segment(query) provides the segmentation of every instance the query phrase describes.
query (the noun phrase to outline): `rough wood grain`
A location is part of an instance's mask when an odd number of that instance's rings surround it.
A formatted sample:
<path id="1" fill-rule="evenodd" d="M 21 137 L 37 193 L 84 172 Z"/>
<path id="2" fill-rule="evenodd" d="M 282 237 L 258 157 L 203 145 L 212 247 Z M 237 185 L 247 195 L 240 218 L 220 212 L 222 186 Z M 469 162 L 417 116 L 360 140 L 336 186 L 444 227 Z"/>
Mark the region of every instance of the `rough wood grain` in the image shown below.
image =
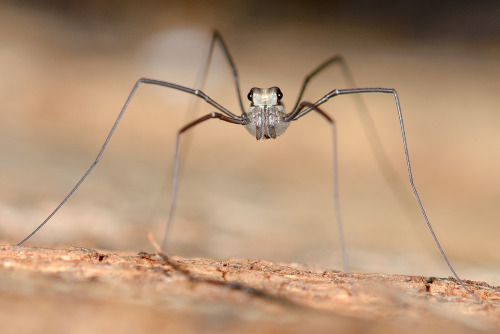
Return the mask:
<path id="1" fill-rule="evenodd" d="M 163 258 L 155 254 L 141 253 L 135 254 L 110 252 L 79 248 L 56 249 L 16 247 L 3 244 L 0 253 L 0 326 L 3 333 L 29 333 L 33 332 L 70 333 L 102 332 L 113 333 L 157 332 L 198 333 L 232 332 L 245 333 L 271 333 L 330 332 L 357 333 L 361 332 L 382 333 L 418 332 L 435 333 L 447 331 L 455 333 L 494 332 L 500 328 L 500 293 L 498 289 L 481 282 L 466 281 L 471 290 L 481 297 L 481 301 L 474 300 L 452 279 L 431 279 L 427 277 L 371 274 L 349 274 L 292 264 L 279 264 L 263 261 L 239 260 L 220 261 L 209 259 Z"/>

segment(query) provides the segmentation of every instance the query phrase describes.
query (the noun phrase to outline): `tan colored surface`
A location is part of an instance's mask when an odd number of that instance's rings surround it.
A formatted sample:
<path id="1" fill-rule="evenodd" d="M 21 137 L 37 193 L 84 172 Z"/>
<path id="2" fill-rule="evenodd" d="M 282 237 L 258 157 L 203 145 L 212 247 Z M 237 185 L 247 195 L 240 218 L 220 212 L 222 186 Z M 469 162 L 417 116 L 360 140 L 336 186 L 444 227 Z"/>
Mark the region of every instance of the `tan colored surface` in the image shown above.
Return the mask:
<path id="1" fill-rule="evenodd" d="M 15 245 L 53 210 L 92 162 L 135 81 L 144 76 L 193 87 L 214 26 L 222 32 L 239 69 L 243 96 L 252 87 L 280 86 L 288 111 L 305 75 L 326 58 L 339 53 L 345 56 L 359 86 L 396 88 L 401 99 L 415 181 L 438 237 L 461 278 L 500 285 L 498 238 L 500 234 L 499 111 L 500 48 L 494 31 L 470 23 L 497 19 L 496 8 L 489 9 L 474 5 L 464 21 L 451 7 L 441 21 L 421 22 L 428 10 L 394 20 L 366 8 L 363 13 L 343 11 L 350 3 L 336 7 L 332 1 L 282 6 L 268 0 L 266 13 L 259 12 L 254 1 L 182 1 L 135 7 L 133 2 L 75 2 L 58 8 L 56 0 L 45 6 L 0 4 L 0 241 Z M 257 142 L 241 127 L 213 122 L 196 128 L 184 157 L 178 211 L 169 252 L 183 257 L 221 259 L 240 258 L 289 263 L 301 263 L 334 270 L 342 268 L 332 208 L 330 133 L 323 120 L 312 115 L 292 124 L 283 136 L 274 141 Z M 27 244 L 60 247 L 71 245 L 121 252 L 154 252 L 145 234 L 148 230 L 161 240 L 165 226 L 175 131 L 184 124 L 191 97 L 165 89 L 141 86 L 99 166 L 61 212 Z M 330 101 L 324 108 L 338 123 L 341 202 L 349 255 L 354 272 L 446 277 L 450 275 L 417 212 L 400 208 L 381 176 L 350 98 Z M 166 311 L 156 304 L 145 307 L 123 302 L 119 293 L 108 300 L 85 298 L 67 323 L 83 323 L 96 309 L 103 324 L 107 313 L 118 309 L 157 328 L 173 321 L 182 327 L 191 317 L 175 303 Z M 389 96 L 366 96 L 365 100 L 402 184 L 409 193 L 394 102 Z M 19 298 L 16 292 L 5 292 L 6 305 L 18 305 L 16 311 L 33 308 L 33 327 L 72 303 L 70 295 L 47 295 L 36 286 Z M 230 72 L 217 51 L 205 91 L 224 106 L 238 113 Z M 305 97 L 313 101 L 334 88 L 346 88 L 338 69 L 333 68 L 313 81 Z M 196 313 L 202 323 L 210 327 L 210 317 L 238 319 L 231 305 L 219 313 L 208 301 L 205 307 L 214 313 Z M 331 326 L 329 313 L 326 320 L 304 320 L 306 329 L 316 323 Z M 58 284 L 42 275 L 40 284 L 50 291 Z M 343 325 L 366 326 L 350 315 Z M 213 111 L 201 102 L 199 114 Z M 33 287 L 33 275 L 27 278 L 26 286 Z M 432 14 L 444 10 L 435 3 Z M 70 280 L 66 288 L 79 289 Z"/>
<path id="2" fill-rule="evenodd" d="M 190 333 L 234 332 L 243 333 L 297 333 L 305 331 L 319 333 L 337 330 L 347 333 L 369 332 L 374 333 L 442 333 L 449 330 L 455 333 L 494 332 L 500 328 L 500 292 L 482 282 L 467 282 L 469 288 L 483 299 L 479 302 L 474 300 L 451 280 L 435 280 L 431 283 L 424 277 L 346 274 L 293 264 L 275 264 L 270 262 L 241 260 L 218 261 L 203 259 L 174 258 L 174 263 L 180 267 L 178 271 L 153 254 L 142 253 L 136 254 L 112 253 L 79 248 L 57 249 L 14 247 L 3 245 L 0 252 L 0 271 L 2 279 L 0 290 L 0 320 L 2 332 L 88 333 L 93 331 L 110 333 L 161 332 Z"/>

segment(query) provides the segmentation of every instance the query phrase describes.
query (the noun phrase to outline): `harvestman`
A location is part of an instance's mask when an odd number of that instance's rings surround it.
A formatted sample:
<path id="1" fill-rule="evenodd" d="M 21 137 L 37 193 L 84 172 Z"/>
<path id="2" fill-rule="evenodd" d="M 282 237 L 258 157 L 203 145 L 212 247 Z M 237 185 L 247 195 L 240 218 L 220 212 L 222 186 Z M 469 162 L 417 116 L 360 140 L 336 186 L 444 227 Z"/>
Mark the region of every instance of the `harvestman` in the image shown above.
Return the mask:
<path id="1" fill-rule="evenodd" d="M 330 124 L 333 137 L 333 188 L 334 206 L 344 269 L 349 273 L 349 264 L 346 252 L 340 211 L 338 181 L 336 135 L 336 128 L 335 121 L 319 107 L 334 97 L 342 95 L 374 93 L 392 94 L 394 98 L 400 126 L 409 180 L 414 196 L 429 230 L 443 258 L 453 275 L 459 283 L 468 293 L 477 298 L 464 284 L 455 271 L 446 256 L 435 234 L 422 204 L 413 180 L 403 120 L 398 95 L 395 89 L 389 88 L 360 88 L 338 89 L 332 90 L 314 103 L 301 100 L 310 79 L 333 64 L 339 64 L 348 83 L 355 87 L 353 78 L 342 57 L 337 55 L 328 59 L 314 70 L 304 79 L 296 102 L 291 112 L 286 113 L 282 102 L 283 94 L 279 87 L 263 88 L 252 88 L 247 96 L 250 103 L 250 108 L 246 112 L 242 100 L 238 74 L 232 58 L 220 34 L 216 30 L 212 36 L 209 54 L 201 82 L 202 87 L 205 80 L 215 45 L 218 42 L 228 63 L 232 70 L 235 87 L 242 115 L 236 115 L 213 100 L 201 90 L 186 87 L 169 82 L 145 78 L 141 78 L 137 81 L 124 104 L 95 160 L 74 187 L 64 199 L 41 224 L 17 245 L 22 245 L 34 235 L 52 218 L 74 193 L 97 165 L 132 98 L 141 84 L 149 84 L 170 88 L 194 95 L 202 99 L 217 110 L 194 120 L 178 130 L 176 138 L 174 164 L 172 183 L 172 194 L 168 219 L 162 247 L 164 250 L 171 230 L 176 207 L 178 180 L 181 135 L 190 129 L 210 119 L 218 119 L 225 122 L 242 125 L 258 140 L 275 138 L 283 133 L 287 129 L 291 122 L 297 120 L 313 111 L 319 114 Z M 381 151 L 376 133 L 370 119 L 365 115 L 364 125 L 375 142 L 371 144 L 376 154 L 378 162 L 387 180 L 391 183 L 390 178 L 387 174 L 388 165 Z"/>

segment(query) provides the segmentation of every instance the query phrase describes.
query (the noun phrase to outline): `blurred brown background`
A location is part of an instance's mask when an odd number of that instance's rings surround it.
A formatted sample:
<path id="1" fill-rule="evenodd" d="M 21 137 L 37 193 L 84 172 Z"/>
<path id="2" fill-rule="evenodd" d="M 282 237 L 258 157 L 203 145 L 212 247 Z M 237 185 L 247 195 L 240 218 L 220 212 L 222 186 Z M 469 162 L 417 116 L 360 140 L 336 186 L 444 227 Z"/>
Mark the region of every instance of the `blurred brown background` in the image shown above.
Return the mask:
<path id="1" fill-rule="evenodd" d="M 326 58 L 339 53 L 345 56 L 359 86 L 396 88 L 401 100 L 415 182 L 439 238 L 462 277 L 500 284 L 498 241 L 500 212 L 499 141 L 500 7 L 496 1 L 483 1 L 481 5 L 452 1 L 431 2 L 309 1 L 152 1 L 140 3 L 129 1 L 22 1 L 3 1 L 0 5 L 0 239 L 15 244 L 38 225 L 64 197 L 91 164 L 134 83 L 143 76 L 193 87 L 206 52 L 213 27 L 222 32 L 239 70 L 243 97 L 251 87 L 281 86 L 286 106 L 291 109 L 303 77 Z M 184 160 L 177 217 L 170 251 L 179 255 L 222 258 L 238 257 L 307 263 L 341 269 L 331 195 L 331 142 L 329 128 L 321 118 L 312 114 L 295 123 L 276 141 L 257 142 L 242 127 L 211 121 L 196 129 Z M 194 97 L 159 87 L 141 86 L 99 166 L 61 212 L 28 243 L 32 245 L 74 245 L 117 250 L 152 251 L 145 234 L 149 229 L 161 240 L 166 220 L 175 131 L 186 122 L 186 111 Z M 354 270 L 440 276 L 449 275 L 418 212 L 409 213 L 417 218 L 410 222 L 381 176 L 350 97 L 339 97 L 324 107 L 338 121 L 341 200 L 349 253 Z M 372 95 L 364 97 L 404 187 L 409 191 L 397 116 L 392 97 Z M 219 51 L 215 53 L 205 93 L 238 114 L 231 74 Z M 347 88 L 338 68 L 332 68 L 313 81 L 305 97 L 313 101 L 334 88 Z M 200 114 L 213 110 L 200 102 Z"/>

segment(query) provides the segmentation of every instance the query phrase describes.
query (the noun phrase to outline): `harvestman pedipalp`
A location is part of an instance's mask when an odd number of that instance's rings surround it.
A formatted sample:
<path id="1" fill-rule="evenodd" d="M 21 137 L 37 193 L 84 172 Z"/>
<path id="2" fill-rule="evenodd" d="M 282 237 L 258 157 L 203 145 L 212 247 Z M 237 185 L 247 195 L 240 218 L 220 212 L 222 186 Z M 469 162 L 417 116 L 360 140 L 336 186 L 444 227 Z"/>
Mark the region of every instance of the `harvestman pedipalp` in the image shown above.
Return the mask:
<path id="1" fill-rule="evenodd" d="M 162 86 L 197 96 L 213 107 L 218 110 L 198 118 L 188 123 L 177 132 L 172 183 L 172 193 L 167 224 L 162 248 L 165 249 L 175 215 L 177 195 L 180 154 L 180 141 L 182 134 L 199 124 L 211 119 L 217 119 L 230 123 L 242 125 L 258 140 L 275 138 L 283 133 L 292 122 L 314 111 L 324 118 L 331 126 L 333 138 L 333 188 L 334 206 L 344 270 L 349 273 L 349 263 L 346 252 L 340 209 L 338 182 L 336 136 L 336 128 L 335 121 L 319 107 L 334 97 L 342 95 L 355 95 L 369 93 L 378 93 L 391 94 L 394 98 L 400 126 L 408 175 L 413 194 L 434 241 L 448 267 L 455 278 L 468 293 L 477 298 L 464 284 L 455 271 L 440 244 L 431 225 L 414 184 L 413 179 L 400 103 L 396 90 L 391 88 L 353 88 L 332 90 L 314 103 L 301 100 L 310 80 L 325 69 L 334 64 L 340 64 L 344 76 L 351 86 L 355 87 L 353 78 L 343 58 L 338 55 L 328 59 L 314 70 L 304 79 L 296 102 L 291 112 L 286 113 L 282 102 L 283 94 L 278 87 L 264 88 L 252 88 L 247 96 L 250 103 L 248 112 L 244 109 L 239 82 L 239 76 L 231 56 L 220 34 L 216 30 L 212 36 L 208 60 L 205 67 L 200 86 L 205 80 L 215 44 L 219 43 L 224 55 L 232 70 L 234 82 L 241 111 L 241 115 L 236 115 L 213 100 L 200 89 L 193 89 L 164 81 L 145 78 L 140 78 L 135 84 L 111 129 L 95 160 L 70 192 L 45 220 L 32 232 L 20 242 L 18 246 L 23 244 L 39 231 L 59 210 L 68 200 L 91 173 L 101 158 L 123 115 L 140 85 L 145 84 Z M 391 168 L 386 159 L 372 122 L 361 99 L 356 99 L 359 109 L 363 114 L 364 125 L 372 139 L 370 142 L 386 179 L 396 193 L 400 192 L 399 188 L 394 186 L 394 181 L 391 175 Z M 396 196 L 399 200 L 404 202 L 401 196 Z"/>

